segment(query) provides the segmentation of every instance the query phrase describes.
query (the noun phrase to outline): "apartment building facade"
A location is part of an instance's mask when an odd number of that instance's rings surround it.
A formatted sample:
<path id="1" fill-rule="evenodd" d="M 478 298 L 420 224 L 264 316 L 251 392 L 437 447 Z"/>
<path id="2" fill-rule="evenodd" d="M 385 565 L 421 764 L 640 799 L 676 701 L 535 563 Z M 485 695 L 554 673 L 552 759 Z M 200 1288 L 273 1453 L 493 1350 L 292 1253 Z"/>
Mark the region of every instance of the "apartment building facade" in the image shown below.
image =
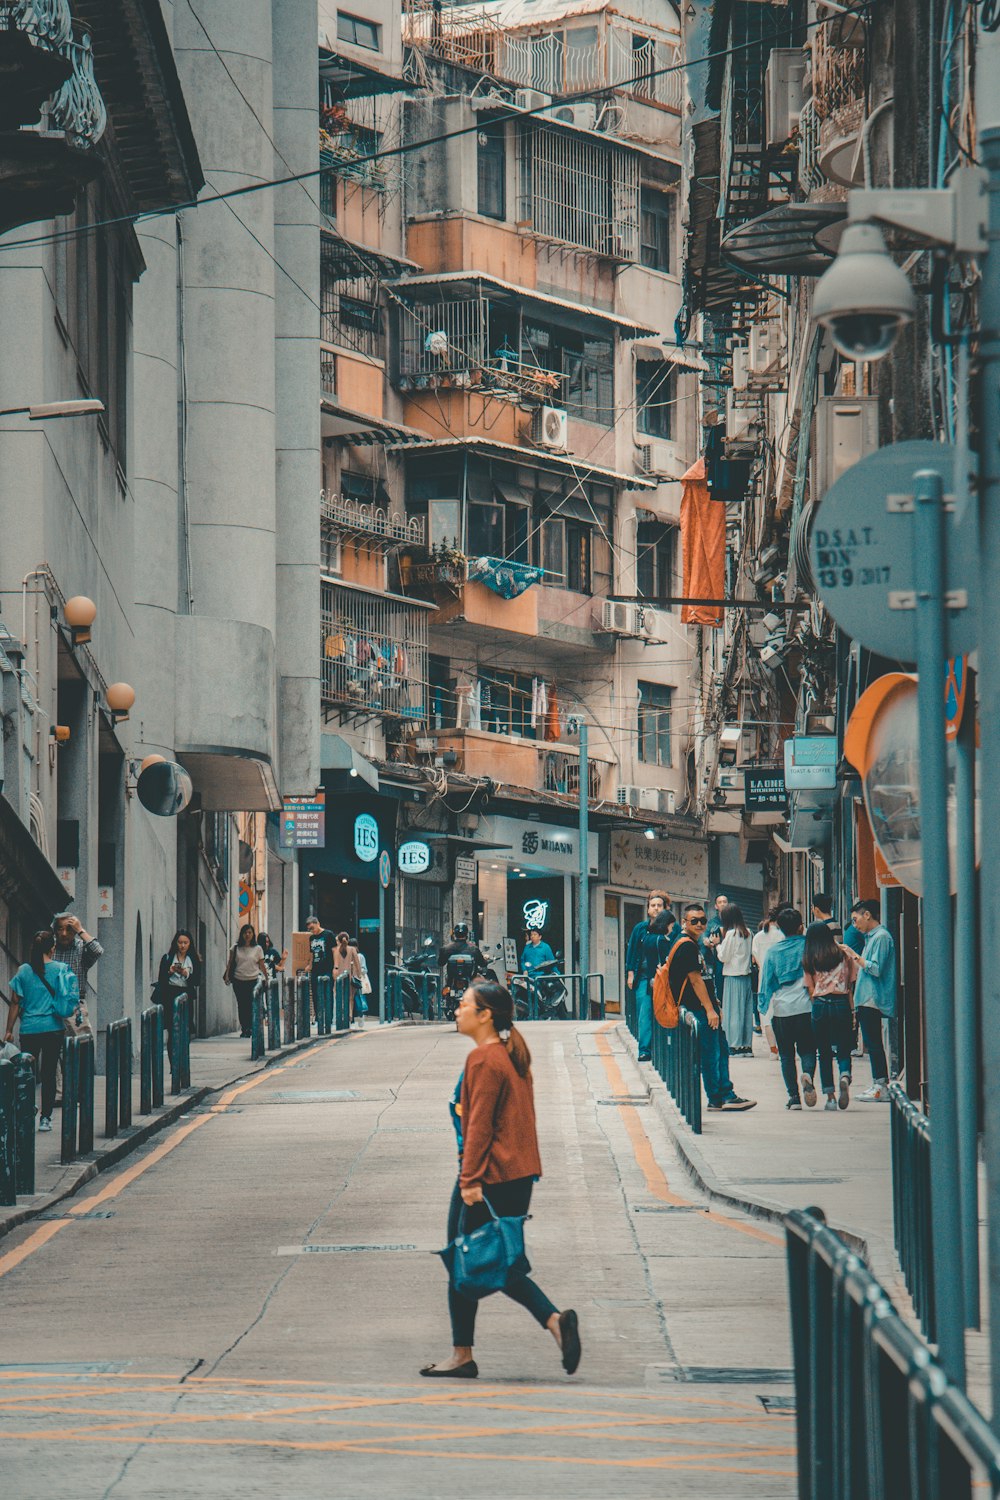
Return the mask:
<path id="1" fill-rule="evenodd" d="M 323 219 L 323 691 L 327 796 L 361 811 L 340 823 L 340 843 L 303 856 L 303 894 L 325 919 L 364 929 L 375 919 L 376 868 L 354 831 L 358 815 L 376 820 L 379 848 L 424 843 L 426 869 L 394 870 L 398 949 L 468 919 L 490 946 L 538 921 L 568 964 L 605 968 L 616 993 L 626 930 L 651 879 L 679 897 L 707 895 L 707 854 L 694 806 L 688 733 L 693 637 L 670 600 L 679 593 L 681 480 L 698 456 L 697 352 L 676 335 L 681 299 L 682 47 L 673 6 L 489 4 L 321 11 L 322 160 L 329 165 Z M 592 952 L 577 953 L 579 722 L 588 724 Z"/>
<path id="2" fill-rule="evenodd" d="M 177 926 L 190 928 L 205 959 L 206 979 L 196 1024 L 203 1033 L 232 1027 L 234 1006 L 220 978 L 241 908 L 287 932 L 296 921 L 293 856 L 277 845 L 278 789 L 311 791 L 319 779 L 319 507 L 315 482 L 320 446 L 317 402 L 319 270 L 317 185 L 271 190 L 271 179 L 318 167 L 315 109 L 316 13 L 296 0 L 206 1 L 194 9 L 108 0 L 79 8 L 61 0 L 6 6 L 0 48 L 22 48 L 25 78 L 39 82 L 2 121 L 4 238 L 0 242 L 0 408 L 68 398 L 100 399 L 102 415 L 47 424 L 20 411 L 0 417 L 0 496 L 7 540 L 0 563 L 3 630 L 4 762 L 5 915 L 2 986 L 25 956 L 28 934 L 68 905 L 104 946 L 91 1008 L 98 1027 L 147 1003 L 158 960 Z M 142 763 L 153 754 L 183 765 L 194 790 L 179 816 L 152 816 L 135 795 Z M 96 608 L 89 631 L 73 630 L 65 602 L 82 595 Z M 240 187 L 252 190 L 228 201 L 207 201 Z"/>

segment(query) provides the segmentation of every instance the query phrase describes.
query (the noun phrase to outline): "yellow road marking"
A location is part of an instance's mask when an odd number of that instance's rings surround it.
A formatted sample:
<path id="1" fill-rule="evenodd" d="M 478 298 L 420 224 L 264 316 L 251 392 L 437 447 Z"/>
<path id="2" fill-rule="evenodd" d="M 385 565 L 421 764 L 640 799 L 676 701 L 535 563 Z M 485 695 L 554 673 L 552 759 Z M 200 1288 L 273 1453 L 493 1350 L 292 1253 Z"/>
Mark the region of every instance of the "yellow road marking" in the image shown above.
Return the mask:
<path id="1" fill-rule="evenodd" d="M 596 1041 L 614 1097 L 619 1101 L 618 1108 L 638 1164 L 651 1194 L 671 1206 L 694 1206 L 690 1200 L 671 1191 L 664 1172 L 655 1157 L 651 1143 L 636 1108 L 626 1102 L 628 1095 L 624 1080 L 605 1033 L 616 1024 L 610 1022 L 605 1031 L 596 1033 Z M 711 1210 L 700 1210 L 703 1219 L 783 1249 L 784 1239 L 760 1229 L 756 1226 Z"/>

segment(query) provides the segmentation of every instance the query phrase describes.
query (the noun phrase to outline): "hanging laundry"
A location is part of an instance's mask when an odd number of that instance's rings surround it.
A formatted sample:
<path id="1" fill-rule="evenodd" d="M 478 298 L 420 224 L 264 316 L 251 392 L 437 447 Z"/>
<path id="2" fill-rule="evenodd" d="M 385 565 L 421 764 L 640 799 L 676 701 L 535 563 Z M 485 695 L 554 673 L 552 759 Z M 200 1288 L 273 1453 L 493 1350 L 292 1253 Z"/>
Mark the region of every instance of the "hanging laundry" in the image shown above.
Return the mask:
<path id="1" fill-rule="evenodd" d="M 533 730 L 540 729 L 544 732 L 548 708 L 548 690 L 544 679 L 534 678 L 532 685 L 532 705 L 530 719 L 530 725 Z"/>
<path id="2" fill-rule="evenodd" d="M 469 691 L 469 720 L 468 729 L 473 730 L 482 730 L 482 690 L 478 680 L 471 684 Z"/>
<path id="3" fill-rule="evenodd" d="M 556 741 L 561 738 L 560 715 L 557 687 L 554 683 L 548 693 L 548 700 L 545 718 L 545 732 L 544 736 L 547 741 Z"/>

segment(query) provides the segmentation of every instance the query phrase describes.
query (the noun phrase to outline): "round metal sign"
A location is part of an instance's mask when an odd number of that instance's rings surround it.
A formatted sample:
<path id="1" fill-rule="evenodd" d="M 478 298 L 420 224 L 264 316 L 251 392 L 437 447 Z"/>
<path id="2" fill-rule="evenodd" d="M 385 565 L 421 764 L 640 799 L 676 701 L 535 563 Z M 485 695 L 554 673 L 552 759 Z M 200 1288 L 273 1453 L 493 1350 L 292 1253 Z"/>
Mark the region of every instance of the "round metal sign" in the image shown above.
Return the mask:
<path id="1" fill-rule="evenodd" d="M 388 851 L 384 850 L 379 855 L 378 871 L 380 884 L 383 889 L 387 889 L 391 881 L 391 876 L 392 872 L 391 861 Z"/>
<path id="2" fill-rule="evenodd" d="M 909 663 L 916 662 L 916 605 L 914 581 L 914 473 L 931 468 L 941 474 L 945 496 L 947 543 L 945 586 L 951 603 L 946 612 L 948 651 L 956 656 L 973 649 L 977 642 L 976 598 L 978 574 L 976 508 L 968 505 L 959 519 L 953 509 L 955 447 L 928 441 L 910 441 L 887 446 L 869 455 L 846 471 L 819 502 L 809 541 L 811 567 L 819 596 L 838 626 L 854 640 L 888 658 Z"/>
<path id="3" fill-rule="evenodd" d="M 378 857 L 379 831 L 377 820 L 371 814 L 361 813 L 354 819 L 354 847 L 357 858 L 364 863 L 371 863 Z"/>

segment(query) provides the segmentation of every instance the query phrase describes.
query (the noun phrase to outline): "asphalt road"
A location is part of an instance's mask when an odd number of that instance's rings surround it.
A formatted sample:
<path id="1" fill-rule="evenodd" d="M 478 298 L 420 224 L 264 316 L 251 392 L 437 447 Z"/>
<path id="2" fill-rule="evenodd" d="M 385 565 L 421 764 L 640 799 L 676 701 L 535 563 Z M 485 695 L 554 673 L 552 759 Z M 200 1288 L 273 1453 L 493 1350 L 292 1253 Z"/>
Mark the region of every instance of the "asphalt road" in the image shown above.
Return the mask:
<path id="1" fill-rule="evenodd" d="M 534 1275 L 556 1304 L 579 1311 L 585 1356 L 576 1377 L 564 1376 L 554 1342 L 508 1299 L 492 1298 L 479 1312 L 476 1383 L 420 1380 L 418 1367 L 449 1352 L 444 1270 L 431 1252 L 441 1247 L 456 1158 L 446 1103 L 469 1044 L 447 1027 L 376 1029 L 319 1047 L 233 1088 L 44 1220 L 0 1240 L 0 1472 L 5 1497 L 235 1497 L 389 1497 L 512 1496 L 787 1500 L 796 1493 L 783 1251 L 772 1225 L 711 1210 L 686 1177 L 613 1027 L 551 1023 L 529 1025 L 544 1171 L 527 1229 Z M 736 1133 L 747 1116 L 723 1116 L 721 1127 Z"/>

